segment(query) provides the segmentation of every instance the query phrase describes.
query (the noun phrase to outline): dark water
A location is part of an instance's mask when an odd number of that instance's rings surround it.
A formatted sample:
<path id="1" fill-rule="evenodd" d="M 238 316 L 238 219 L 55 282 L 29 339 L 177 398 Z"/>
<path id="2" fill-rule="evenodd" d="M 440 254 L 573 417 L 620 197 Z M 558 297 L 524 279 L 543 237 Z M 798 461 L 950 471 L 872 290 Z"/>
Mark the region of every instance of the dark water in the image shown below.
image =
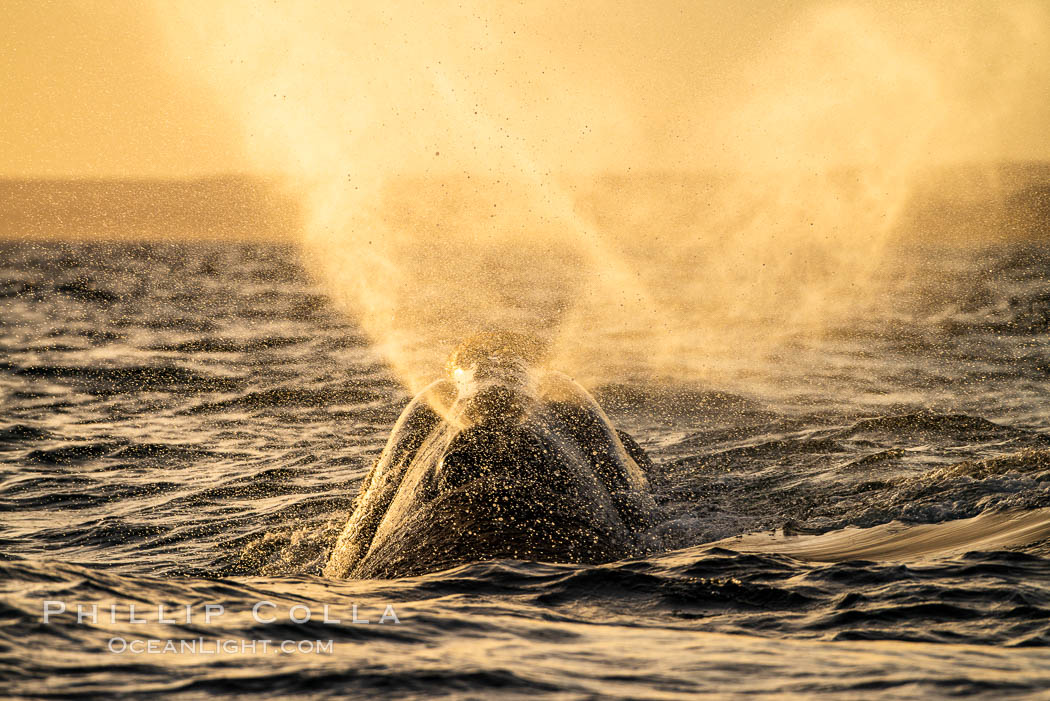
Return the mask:
<path id="1" fill-rule="evenodd" d="M 764 695 L 847 698 L 1018 697 L 1050 693 L 1050 257 L 1043 245 L 906 253 L 922 264 L 893 290 L 898 303 L 787 349 L 748 386 L 653 385 L 630 379 L 593 389 L 615 422 L 635 435 L 657 463 L 651 481 L 663 513 L 650 557 L 600 566 L 491 561 L 402 581 L 334 581 L 318 576 L 329 545 L 408 396 L 352 323 L 337 314 L 299 268 L 294 250 L 278 246 L 0 243 L 0 391 L 4 409 L 0 421 L 0 695 L 198 698 L 234 692 L 264 696 L 522 696 L 542 691 L 562 698 Z M 43 622 L 44 601 L 63 602 L 67 610 Z M 98 614 L 77 622 L 76 605 Z M 224 607 L 205 621 L 207 604 Z"/>

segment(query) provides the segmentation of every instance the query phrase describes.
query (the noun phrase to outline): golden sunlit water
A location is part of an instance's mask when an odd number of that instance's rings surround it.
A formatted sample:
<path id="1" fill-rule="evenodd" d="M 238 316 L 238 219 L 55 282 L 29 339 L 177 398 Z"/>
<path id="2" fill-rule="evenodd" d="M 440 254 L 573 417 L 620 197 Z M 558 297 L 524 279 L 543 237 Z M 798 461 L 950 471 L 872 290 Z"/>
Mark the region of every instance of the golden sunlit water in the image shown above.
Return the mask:
<path id="1" fill-rule="evenodd" d="M 855 698 L 1040 697 L 1050 683 L 1050 114 L 1050 7 L 1044 0 L 635 2 L 328 2 L 9 0 L 0 7 L 0 582 L 0 698 L 136 697 L 403 698 Z"/>

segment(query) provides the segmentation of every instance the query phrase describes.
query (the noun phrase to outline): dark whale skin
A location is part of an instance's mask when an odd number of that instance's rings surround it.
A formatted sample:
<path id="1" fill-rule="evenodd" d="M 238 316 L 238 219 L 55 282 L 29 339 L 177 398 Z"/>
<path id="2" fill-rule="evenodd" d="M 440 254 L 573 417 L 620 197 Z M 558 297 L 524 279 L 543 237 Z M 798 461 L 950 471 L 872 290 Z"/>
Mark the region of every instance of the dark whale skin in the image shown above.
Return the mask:
<path id="1" fill-rule="evenodd" d="M 655 507 L 637 462 L 649 463 L 640 447 L 628 435 L 615 430 L 587 392 L 572 383 L 568 400 L 531 402 L 514 420 L 493 419 L 465 427 L 440 417 L 431 407 L 435 395 L 450 391 L 445 383 L 435 383 L 405 408 L 385 449 L 364 484 L 356 506 L 325 568 L 326 577 L 393 578 L 419 575 L 467 563 L 495 559 L 537 560 L 550 562 L 597 563 L 618 560 L 641 552 L 640 538 Z"/>

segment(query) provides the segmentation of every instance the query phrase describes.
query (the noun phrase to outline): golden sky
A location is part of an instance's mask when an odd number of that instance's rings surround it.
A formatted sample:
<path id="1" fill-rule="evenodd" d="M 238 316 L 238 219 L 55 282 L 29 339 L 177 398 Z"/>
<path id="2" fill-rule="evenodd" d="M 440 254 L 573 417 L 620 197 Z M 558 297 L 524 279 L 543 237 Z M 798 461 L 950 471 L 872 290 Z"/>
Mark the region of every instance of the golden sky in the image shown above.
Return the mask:
<path id="1" fill-rule="evenodd" d="M 184 176 L 245 170 L 247 163 L 240 152 L 239 128 L 215 98 L 189 76 L 178 77 L 172 69 L 178 69 L 158 47 L 160 39 L 149 4 L 124 0 L 93 2 L 37 0 L 2 0 L 0 14 L 0 177 L 47 176 Z"/>
<path id="2" fill-rule="evenodd" d="M 0 14 L 0 176 L 180 176 L 275 168 L 273 163 L 250 158 L 258 115 L 245 112 L 246 97 L 236 74 L 213 79 L 223 63 L 245 57 L 262 63 L 243 74 L 268 79 L 290 68 L 285 54 L 341 45 L 361 67 L 345 66 L 346 85 L 312 84 L 304 94 L 316 119 L 341 120 L 349 100 L 358 100 L 346 122 L 355 126 L 378 114 L 366 141 L 384 141 L 386 114 L 399 115 L 393 130 L 414 129 L 403 108 L 424 112 L 432 102 L 395 71 L 384 73 L 388 50 L 394 66 L 407 64 L 401 38 L 427 43 L 429 76 L 451 64 L 447 89 L 476 86 L 455 81 L 481 79 L 480 100 L 546 160 L 557 166 L 561 155 L 588 168 L 697 166 L 746 141 L 747 158 L 785 140 L 776 130 L 787 130 L 797 151 L 828 143 L 828 124 L 836 124 L 831 143 L 847 157 L 880 149 L 854 148 L 851 121 L 865 123 L 859 140 L 880 145 L 899 137 L 884 122 L 910 133 L 927 109 L 916 97 L 955 115 L 974 114 L 965 125 L 952 117 L 952 141 L 929 137 L 937 158 L 1050 158 L 1050 55 L 1046 5 L 1041 0 L 932 2 L 789 2 L 770 0 L 481 4 L 468 12 L 458 3 L 411 6 L 343 3 L 317 4 L 313 13 L 288 0 L 280 12 L 230 0 L 202 3 L 177 2 L 4 0 Z M 338 44 L 341 30 L 347 37 L 373 42 L 364 52 Z M 460 50 L 466 40 L 483 48 L 475 57 Z M 341 64 L 314 64 L 312 76 Z M 585 134 L 565 140 L 562 125 Z M 260 52 L 250 39 L 257 34 L 269 49 Z M 285 118 L 278 108 L 267 120 Z"/>

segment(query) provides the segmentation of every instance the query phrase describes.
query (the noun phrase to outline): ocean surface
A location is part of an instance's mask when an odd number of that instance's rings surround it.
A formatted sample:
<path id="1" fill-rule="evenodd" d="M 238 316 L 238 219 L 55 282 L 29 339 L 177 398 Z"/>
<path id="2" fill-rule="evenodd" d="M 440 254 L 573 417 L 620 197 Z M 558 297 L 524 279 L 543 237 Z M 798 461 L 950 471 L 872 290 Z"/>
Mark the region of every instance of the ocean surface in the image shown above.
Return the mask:
<path id="1" fill-rule="evenodd" d="M 237 243 L 38 243 L 0 243 L 0 697 L 203 698 L 236 693 L 259 697 L 436 697 L 675 698 L 779 695 L 788 698 L 1050 697 L 1050 250 L 1045 242 L 899 250 L 910 273 L 888 292 L 898 302 L 837 322 L 823 334 L 797 339 L 750 375 L 705 382 L 624 376 L 590 388 L 617 426 L 633 434 L 656 464 L 649 478 L 662 514 L 649 556 L 602 565 L 488 561 L 399 581 L 344 581 L 319 576 L 328 550 L 409 395 L 362 333 L 306 275 L 292 246 Z"/>

